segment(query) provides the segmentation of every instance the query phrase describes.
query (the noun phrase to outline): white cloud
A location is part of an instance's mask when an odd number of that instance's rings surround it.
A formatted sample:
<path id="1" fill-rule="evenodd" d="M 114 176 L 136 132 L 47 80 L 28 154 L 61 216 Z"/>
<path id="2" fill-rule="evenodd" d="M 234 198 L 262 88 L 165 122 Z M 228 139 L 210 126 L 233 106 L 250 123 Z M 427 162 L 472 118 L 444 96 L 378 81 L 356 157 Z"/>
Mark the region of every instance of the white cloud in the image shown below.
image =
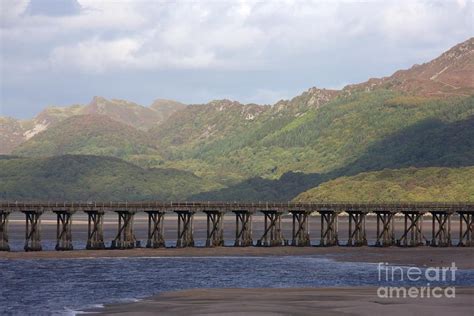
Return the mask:
<path id="1" fill-rule="evenodd" d="M 464 0 L 441 1 L 407 0 L 368 1 L 252 0 L 153 1 L 147 0 L 78 0 L 80 9 L 66 15 L 49 14 L 46 4 L 33 16 L 28 9 L 29 0 L 0 0 L 0 31 L 1 47 L 0 56 L 1 96 L 26 105 L 39 102 L 38 95 L 55 103 L 78 102 L 70 95 L 71 91 L 80 96 L 107 93 L 111 96 L 119 95 L 125 99 L 130 92 L 132 98 L 174 97 L 191 102 L 203 102 L 209 99 L 227 97 L 248 102 L 271 103 L 282 97 L 291 97 L 313 85 L 321 87 L 340 87 L 347 83 L 359 82 L 371 77 L 389 75 L 392 71 L 432 59 L 451 46 L 473 36 L 473 2 Z M 75 89 L 57 89 L 58 84 Z"/>
<path id="2" fill-rule="evenodd" d="M 22 14 L 28 2 L 20 1 L 12 5 L 10 1 L 2 0 L 2 13 L 10 23 L 8 28 L 2 27 L 1 36 L 7 44 L 25 46 L 29 41 L 38 47 L 43 47 L 41 55 L 31 59 L 37 63 L 38 57 L 58 70 L 79 70 L 87 72 L 102 72 L 118 69 L 206 68 L 213 69 L 252 69 L 278 67 L 284 61 L 311 55 L 323 49 L 337 49 L 339 43 L 371 37 L 375 45 L 380 41 L 397 43 L 402 41 L 423 39 L 424 42 L 435 42 L 453 32 L 461 33 L 470 31 L 460 30 L 464 24 L 455 17 L 464 11 L 472 9 L 472 5 L 463 1 L 443 3 L 434 3 L 417 1 L 357 2 L 287 1 L 209 1 L 191 2 L 111 1 L 79 0 L 82 10 L 79 15 L 55 17 L 45 16 L 30 16 Z"/>
<path id="3" fill-rule="evenodd" d="M 94 73 L 101 72 L 110 67 L 123 68 L 127 68 L 134 65 L 135 61 L 134 54 L 140 48 L 140 44 L 136 41 L 132 39 L 126 38 L 110 41 L 101 41 L 95 38 L 70 46 L 63 46 L 57 47 L 52 51 L 50 59 L 53 68 L 69 64 L 74 66 L 81 71 Z"/>

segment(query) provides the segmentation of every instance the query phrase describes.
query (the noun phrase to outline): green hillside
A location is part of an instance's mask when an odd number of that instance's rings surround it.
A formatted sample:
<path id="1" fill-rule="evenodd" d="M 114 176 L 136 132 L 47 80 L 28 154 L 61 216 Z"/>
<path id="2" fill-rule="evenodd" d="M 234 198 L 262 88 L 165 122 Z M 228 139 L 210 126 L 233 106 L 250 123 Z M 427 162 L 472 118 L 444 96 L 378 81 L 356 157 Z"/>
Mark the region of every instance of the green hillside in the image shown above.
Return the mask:
<path id="1" fill-rule="evenodd" d="M 326 201 L 368 202 L 413 201 L 437 201 L 444 202 L 467 201 L 474 202 L 474 167 L 454 168 L 410 168 L 395 170 L 385 170 L 374 172 L 363 173 L 350 177 L 341 177 L 324 183 L 297 196 L 294 200 L 307 202 Z"/>
<path id="2" fill-rule="evenodd" d="M 116 158 L 92 156 L 79 156 L 68 155 L 46 158 L 25 158 L 6 156 L 0 157 L 0 200 L 61 200 L 86 201 L 99 200 L 103 201 L 116 200 L 183 200 L 193 193 L 219 188 L 219 186 L 187 172 L 169 169 L 144 169 Z"/>
<path id="3" fill-rule="evenodd" d="M 29 140 L 14 153 L 19 155 L 38 156 L 70 154 L 89 154 L 119 157 L 144 167 L 172 168 L 190 172 L 210 182 L 224 184 L 218 190 L 202 192 L 194 190 L 190 198 L 202 200 L 291 200 L 299 194 L 324 182 L 343 176 L 352 176 L 361 172 L 412 167 L 457 167 L 474 165 L 474 97 L 461 97 L 438 99 L 405 96 L 385 90 L 339 95 L 322 106 L 312 107 L 307 104 L 312 98 L 304 95 L 284 104 L 267 109 L 251 120 L 246 120 L 241 111 L 242 105 L 226 104 L 230 109 L 219 111 L 220 107 L 191 106 L 171 116 L 160 132 L 162 136 L 151 135 L 101 116 L 75 116 L 59 123 Z M 202 130 L 221 122 L 214 133 L 202 138 Z M 240 121 L 233 126 L 230 122 L 238 116 Z"/>
<path id="4" fill-rule="evenodd" d="M 469 125 L 459 131 L 462 135 L 453 135 L 452 129 L 456 129 L 456 125 L 474 115 L 474 97 L 437 99 L 405 97 L 390 91 L 380 90 L 373 92 L 339 96 L 320 108 L 314 109 L 310 108 L 302 114 L 286 113 L 278 115 L 265 113 L 253 122 L 251 127 L 210 142 L 205 142 L 196 148 L 180 144 L 183 150 L 170 157 L 166 163 L 170 166 L 180 167 L 186 165 L 187 169 L 201 175 L 206 175 L 206 168 L 212 168 L 215 178 L 226 178 L 230 169 L 238 181 L 256 176 L 271 179 L 277 179 L 286 172 L 327 173 L 354 165 L 362 170 L 369 170 L 373 168 L 399 166 L 408 166 L 418 158 L 427 166 L 444 161 L 456 161 L 464 165 L 473 163 L 472 138 L 473 128 Z M 395 143 L 397 151 L 405 140 L 409 143 L 402 154 L 394 155 L 385 151 Z M 451 136 L 459 138 L 456 142 L 450 144 L 450 153 L 446 152 L 445 147 L 446 142 Z M 419 141 L 430 140 L 430 148 L 420 148 Z M 423 149 L 430 150 L 429 154 L 420 153 Z M 374 157 L 367 157 L 370 151 L 375 153 Z M 411 139 L 415 134 L 417 142 Z M 364 164 L 359 161 L 363 156 Z M 445 136 L 445 130 L 450 134 Z"/>
<path id="5" fill-rule="evenodd" d="M 149 156 L 159 160 L 159 154 L 149 135 L 132 127 L 111 119 L 106 116 L 100 115 L 77 115 L 61 121 L 49 128 L 45 131 L 38 134 L 18 147 L 14 152 L 15 155 L 34 157 L 41 157 L 70 154 L 84 154 L 119 157 L 129 160 L 141 159 L 145 156 Z"/>
<path id="6" fill-rule="evenodd" d="M 185 106 L 169 100 L 158 100 L 149 108 L 145 109 L 129 101 L 96 98 L 83 110 L 94 115 L 78 115 L 57 121 L 61 115 L 53 115 L 54 119 L 37 121 L 26 134 L 32 137 L 13 151 L 17 156 L 40 157 L 70 154 L 86 154 L 117 157 L 142 167 L 180 170 L 189 175 L 193 174 L 209 183 L 220 183 L 209 190 L 212 186 L 196 184 L 187 195 L 192 200 L 270 200 L 287 201 L 310 189 L 337 178 L 355 176 L 360 173 L 392 169 L 444 167 L 455 168 L 474 166 L 474 95 L 472 83 L 472 59 L 473 39 L 469 39 L 429 62 L 396 72 L 391 76 L 348 86 L 338 91 L 312 88 L 289 100 L 282 100 L 271 106 L 247 104 L 226 100 L 213 101 L 206 104 Z M 9 150 L 27 138 L 18 125 L 4 120 L 6 127 L 0 130 L 9 137 L 0 137 L 0 143 Z M 76 113 L 77 109 L 64 114 L 64 118 Z M 453 83 L 440 90 L 446 81 Z"/>
<path id="7" fill-rule="evenodd" d="M 238 137 L 240 144 L 228 139 L 208 147 L 209 151 L 199 156 L 224 174 L 226 170 L 239 171 L 246 174 L 247 178 L 222 190 L 196 195 L 196 199 L 220 200 L 230 198 L 240 200 L 274 199 L 286 201 L 293 198 L 298 194 L 324 182 L 344 175 L 349 176 L 362 172 L 390 168 L 445 166 L 454 167 L 474 165 L 474 97 L 435 99 L 417 97 L 395 96 L 393 92 L 382 91 L 339 97 L 317 110 L 310 110 L 303 116 L 294 119 L 282 127 L 275 123 L 262 124 L 261 128 L 247 131 Z"/>

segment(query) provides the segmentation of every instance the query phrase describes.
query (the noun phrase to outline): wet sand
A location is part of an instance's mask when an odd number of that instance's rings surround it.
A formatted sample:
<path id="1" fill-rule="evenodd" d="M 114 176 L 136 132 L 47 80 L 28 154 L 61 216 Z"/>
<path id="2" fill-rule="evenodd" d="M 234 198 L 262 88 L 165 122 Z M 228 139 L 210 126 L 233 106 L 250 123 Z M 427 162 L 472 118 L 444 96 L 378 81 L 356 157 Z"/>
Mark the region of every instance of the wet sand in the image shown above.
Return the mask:
<path id="1" fill-rule="evenodd" d="M 424 266 L 449 266 L 453 261 L 459 269 L 474 269 L 474 248 L 463 248 L 459 247 L 441 248 L 426 247 L 408 248 L 390 247 L 386 248 L 370 247 L 295 247 L 287 246 L 285 247 L 237 247 L 201 248 L 177 248 L 155 249 L 140 248 L 127 250 L 79 250 L 58 252 L 54 251 L 30 252 L 0 252 L 0 259 L 56 259 L 87 258 L 120 257 L 201 257 L 234 256 L 320 256 L 338 261 L 353 262 L 386 262 L 390 264 Z"/>
<path id="2" fill-rule="evenodd" d="M 474 308 L 474 288 L 456 288 L 456 298 L 378 298 L 376 288 L 355 288 L 302 288 L 280 289 L 200 289 L 166 293 L 146 299 L 140 302 L 107 306 L 103 309 L 95 310 L 100 315 L 252 315 L 393 315 L 471 315 Z"/>

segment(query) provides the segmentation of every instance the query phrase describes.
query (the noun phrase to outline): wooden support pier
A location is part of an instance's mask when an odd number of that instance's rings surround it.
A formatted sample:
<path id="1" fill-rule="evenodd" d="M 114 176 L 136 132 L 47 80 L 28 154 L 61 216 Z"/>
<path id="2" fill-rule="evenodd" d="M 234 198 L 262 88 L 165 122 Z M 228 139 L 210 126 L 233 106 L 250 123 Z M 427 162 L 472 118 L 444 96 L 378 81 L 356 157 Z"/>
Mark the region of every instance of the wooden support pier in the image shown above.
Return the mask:
<path id="1" fill-rule="evenodd" d="M 112 242 L 111 247 L 113 249 L 130 249 L 141 246 L 136 240 L 133 228 L 135 211 L 127 210 L 122 211 L 115 211 L 118 215 L 118 231 L 116 236 Z"/>
<path id="2" fill-rule="evenodd" d="M 0 210 L 0 251 L 8 251 L 10 250 L 8 238 L 8 220 L 10 212 L 11 211 L 5 210 Z"/>
<path id="3" fill-rule="evenodd" d="M 362 211 L 347 211 L 349 218 L 349 235 L 347 245 L 350 246 L 367 246 L 366 229 L 366 224 L 365 220 L 366 212 Z"/>
<path id="4" fill-rule="evenodd" d="M 460 225 L 459 242 L 458 246 L 467 246 L 469 247 L 474 246 L 473 236 L 474 228 L 474 217 L 472 212 L 463 211 L 459 211 L 458 213 L 460 218 Z"/>
<path id="5" fill-rule="evenodd" d="M 328 211 L 319 211 L 321 216 L 321 231 L 320 246 L 335 246 L 339 245 L 338 236 L 338 217 L 339 211 L 334 211 L 332 210 Z"/>
<path id="6" fill-rule="evenodd" d="M 104 210 L 85 210 L 88 216 L 88 237 L 86 247 L 86 249 L 92 250 L 105 249 L 103 228 Z"/>
<path id="7" fill-rule="evenodd" d="M 165 212 L 163 211 L 149 210 L 151 211 L 145 211 L 148 215 L 148 237 L 146 247 L 149 248 L 165 248 L 164 227 L 164 218 Z"/>
<path id="8" fill-rule="evenodd" d="M 375 246 L 388 246 L 413 247 L 427 245 L 446 248 L 452 244 L 451 228 L 453 216 L 459 215 L 459 242 L 456 246 L 474 246 L 474 203 L 345 203 L 301 203 L 295 202 L 281 203 L 267 202 L 251 203 L 229 202 L 121 202 L 98 203 L 94 202 L 68 203 L 38 203 L 0 202 L 0 251 L 8 251 L 12 249 L 9 243 L 8 224 L 9 217 L 16 213 L 25 213 L 25 251 L 42 251 L 40 230 L 41 217 L 44 212 L 53 212 L 57 218 L 56 241 L 56 250 L 73 250 L 72 229 L 72 216 L 78 212 L 85 212 L 88 217 L 88 229 L 86 249 L 105 249 L 103 225 L 105 214 L 118 214 L 118 231 L 111 244 L 112 249 L 127 249 L 141 246 L 134 233 L 134 217 L 136 213 L 148 214 L 148 233 L 146 247 L 151 248 L 165 247 L 164 224 L 165 214 L 176 213 L 178 217 L 176 247 L 195 247 L 193 225 L 194 216 L 196 212 L 207 215 L 207 230 L 205 246 L 216 247 L 224 245 L 224 217 L 233 212 L 236 218 L 234 247 L 253 247 L 252 228 L 253 215 L 260 211 L 263 215 L 264 232 L 255 246 L 311 246 L 310 233 L 310 219 L 312 214 L 319 214 L 321 221 L 321 232 L 320 246 L 339 246 L 338 229 L 338 218 L 342 212 L 348 213 L 348 246 L 367 246 L 366 221 L 372 213 L 376 215 L 376 239 Z M 290 245 L 283 236 L 282 225 L 282 217 L 287 214 L 292 215 L 292 236 Z M 423 234 L 423 214 L 432 213 L 431 237 L 428 242 Z M 400 213 L 404 221 L 403 231 L 399 239 L 395 240 L 395 217 Z"/>
<path id="9" fill-rule="evenodd" d="M 57 232 L 56 236 L 57 238 L 57 242 L 55 248 L 57 250 L 64 251 L 69 250 L 73 250 L 72 237 L 72 214 L 75 212 L 72 210 L 58 210 L 53 212 L 57 214 Z"/>
<path id="10" fill-rule="evenodd" d="M 283 213 L 282 211 L 272 210 L 263 210 L 261 211 L 264 215 L 264 232 L 261 238 L 257 242 L 257 246 L 283 246 L 288 244 L 287 240 L 284 239 L 281 228 L 281 216 Z"/>
<path id="11" fill-rule="evenodd" d="M 389 210 L 388 211 L 384 210 L 377 210 L 373 212 L 377 215 L 376 241 L 375 246 L 384 247 L 395 245 L 395 231 L 394 227 L 395 221 L 395 216 L 396 212 Z"/>
<path id="12" fill-rule="evenodd" d="M 25 211 L 21 211 L 25 214 L 26 218 L 25 240 L 24 251 L 42 251 L 40 231 L 41 225 L 40 226 L 41 220 L 41 216 L 43 212 L 42 210 L 29 210 Z"/>
<path id="13" fill-rule="evenodd" d="M 174 212 L 178 214 L 178 230 L 177 234 L 178 236 L 177 240 L 176 247 L 180 248 L 189 247 L 194 247 L 194 240 L 193 233 L 194 229 L 193 224 L 193 220 L 195 212 L 188 210 L 179 210 Z"/>
<path id="14" fill-rule="evenodd" d="M 432 236 L 430 245 L 434 247 L 446 247 L 451 246 L 451 218 L 452 212 L 448 211 L 431 211 L 432 219 Z"/>
<path id="15" fill-rule="evenodd" d="M 311 246 L 309 231 L 309 217 L 312 212 L 303 210 L 293 210 L 289 211 L 292 215 L 292 239 L 291 246 Z"/>
<path id="16" fill-rule="evenodd" d="M 224 235 L 223 226 L 224 212 L 217 210 L 206 210 L 202 211 L 207 215 L 207 230 L 206 247 L 215 247 L 224 246 Z"/>
<path id="17" fill-rule="evenodd" d="M 407 246 L 413 247 L 423 245 L 427 241 L 422 232 L 423 218 L 424 212 L 422 211 L 415 212 L 411 211 L 401 211 L 404 216 L 404 232 L 400 239 L 397 242 L 399 246 L 409 247 Z"/>
<path id="18" fill-rule="evenodd" d="M 252 212 L 245 210 L 235 210 L 232 212 L 236 215 L 235 237 L 235 241 L 234 246 L 243 247 L 253 246 L 252 233 Z"/>

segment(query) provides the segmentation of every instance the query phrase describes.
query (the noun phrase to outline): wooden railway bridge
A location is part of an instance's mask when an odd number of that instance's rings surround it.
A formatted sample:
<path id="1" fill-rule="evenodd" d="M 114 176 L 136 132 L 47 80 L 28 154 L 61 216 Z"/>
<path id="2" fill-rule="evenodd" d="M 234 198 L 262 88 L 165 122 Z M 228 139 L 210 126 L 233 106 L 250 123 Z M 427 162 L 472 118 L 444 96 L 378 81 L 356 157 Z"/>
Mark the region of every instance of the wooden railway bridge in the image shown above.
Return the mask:
<path id="1" fill-rule="evenodd" d="M 252 231 L 252 216 L 258 212 L 264 215 L 264 233 L 256 242 L 255 246 L 311 246 L 309 231 L 309 216 L 316 212 L 320 214 L 321 226 L 319 246 L 332 246 L 339 245 L 338 232 L 338 217 L 342 211 L 347 213 L 349 218 L 347 246 L 367 246 L 367 239 L 365 226 L 367 213 L 375 213 L 377 225 L 375 246 L 418 246 L 426 244 L 442 247 L 451 246 L 451 218 L 453 214 L 459 214 L 459 239 L 458 246 L 474 246 L 473 238 L 474 222 L 474 203 L 369 203 L 361 204 L 339 203 L 284 203 L 262 202 L 256 203 L 194 202 L 74 203 L 46 203 L 0 202 L 0 250 L 9 251 L 8 236 L 8 218 L 11 213 L 18 212 L 25 214 L 25 251 L 42 251 L 40 231 L 41 215 L 46 212 L 54 212 L 57 217 L 57 239 L 56 250 L 72 250 L 72 215 L 77 212 L 85 212 L 88 216 L 88 236 L 86 249 L 105 249 L 103 222 L 105 213 L 116 213 L 118 217 L 118 228 L 117 233 L 111 244 L 112 249 L 127 249 L 141 246 L 134 234 L 134 215 L 141 211 L 148 215 L 148 236 L 146 247 L 151 248 L 165 247 L 164 229 L 163 224 L 166 214 L 174 213 L 178 215 L 176 247 L 194 247 L 193 226 L 194 213 L 201 212 L 207 215 L 207 232 L 206 247 L 224 246 L 223 221 L 225 214 L 235 216 L 235 246 L 253 246 Z M 287 214 L 292 215 L 292 232 L 291 241 L 286 240 L 282 234 L 281 217 Z M 424 236 L 422 228 L 423 215 L 428 213 L 432 215 L 432 234 L 429 240 Z M 403 234 L 396 240 L 394 227 L 396 214 L 401 214 L 404 220 Z"/>

